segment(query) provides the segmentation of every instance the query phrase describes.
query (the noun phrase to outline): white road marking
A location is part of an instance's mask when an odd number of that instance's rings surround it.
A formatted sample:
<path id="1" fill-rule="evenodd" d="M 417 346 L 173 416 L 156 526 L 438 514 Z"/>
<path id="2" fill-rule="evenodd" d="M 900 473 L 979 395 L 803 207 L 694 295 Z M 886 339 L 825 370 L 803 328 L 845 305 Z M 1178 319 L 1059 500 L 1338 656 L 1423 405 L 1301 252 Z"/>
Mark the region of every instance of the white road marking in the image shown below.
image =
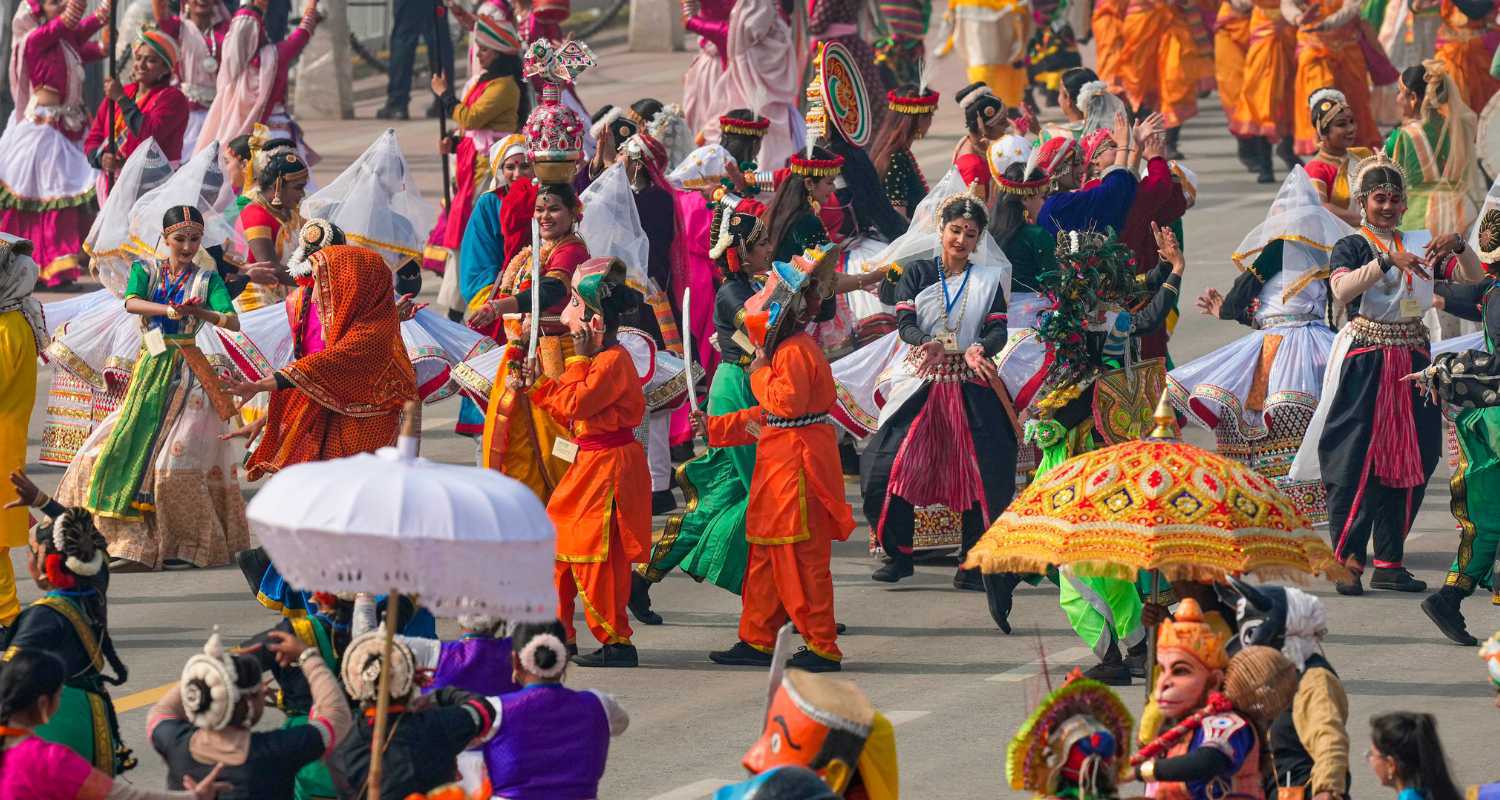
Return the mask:
<path id="1" fill-rule="evenodd" d="M 710 797 L 719 789 L 735 782 L 734 780 L 716 779 L 703 779 L 652 797 L 648 800 L 699 800 Z"/>
<path id="2" fill-rule="evenodd" d="M 1041 664 L 1041 660 L 1034 660 L 985 679 L 989 682 L 1019 682 L 1039 674 Z M 1092 649 L 1082 646 L 1078 646 L 1060 651 L 1049 655 L 1047 661 L 1049 665 L 1072 665 L 1092 656 Z"/>
<path id="3" fill-rule="evenodd" d="M 923 710 L 895 710 L 881 713 L 889 720 L 893 727 L 901 725 L 929 715 L 932 712 Z"/>

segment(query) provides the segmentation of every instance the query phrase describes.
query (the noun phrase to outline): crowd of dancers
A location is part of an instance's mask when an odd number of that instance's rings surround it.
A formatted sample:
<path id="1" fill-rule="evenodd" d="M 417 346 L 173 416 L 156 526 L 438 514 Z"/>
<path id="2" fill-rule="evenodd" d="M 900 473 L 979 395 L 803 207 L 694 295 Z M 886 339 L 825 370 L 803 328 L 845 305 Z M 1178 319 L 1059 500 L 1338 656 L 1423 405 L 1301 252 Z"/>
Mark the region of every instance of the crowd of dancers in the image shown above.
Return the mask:
<path id="1" fill-rule="evenodd" d="M 455 166 L 450 199 L 439 209 L 421 196 L 393 130 L 324 187 L 312 181 L 313 151 L 287 107 L 291 65 L 319 27 L 315 2 L 274 42 L 264 0 L 231 11 L 216 0 L 152 0 L 100 105 L 85 107 L 82 78 L 112 11 L 76 0 L 24 0 L 14 20 L 9 82 L 17 105 L 0 139 L 0 425 L 0 547 L 26 547 L 42 598 L 22 610 L 9 558 L 0 559 L 0 797 L 357 797 L 370 779 L 371 716 L 382 689 L 397 708 L 380 796 L 398 799 L 464 779 L 453 796 L 591 798 L 628 716 L 612 696 L 563 687 L 567 667 L 637 667 L 637 625 L 661 625 L 651 587 L 676 570 L 742 599 L 738 631 L 708 662 L 786 670 L 770 708 L 779 721 L 744 759 L 755 778 L 721 797 L 897 797 L 892 726 L 841 671 L 830 552 L 865 523 L 875 582 L 900 583 L 926 555 L 957 555 L 954 590 L 974 593 L 1007 635 L 1017 586 L 1051 580 L 1062 613 L 1098 661 L 1048 697 L 1013 740 L 1007 774 L 1014 787 L 1057 797 L 1112 798 L 1129 777 L 1163 797 L 1263 796 L 1289 785 L 1329 799 L 1349 795 L 1348 697 L 1317 643 L 1327 630 L 1322 600 L 1291 587 L 1173 582 L 1171 610 L 1132 581 L 1059 570 L 1010 572 L 992 527 L 1020 490 L 1078 454 L 1136 439 L 1162 419 L 1208 428 L 1219 452 L 1261 473 L 1330 541 L 1342 595 L 1428 589 L 1403 563 L 1405 540 L 1446 449 L 1460 545 L 1441 587 L 1419 603 L 1443 637 L 1475 647 L 1460 604 L 1493 577 L 1500 518 L 1482 499 L 1499 492 L 1500 320 L 1487 301 L 1500 273 L 1500 188 L 1484 189 L 1486 140 L 1476 114 L 1494 95 L 1495 8 L 1489 3 L 1097 3 L 1086 16 L 1070 4 L 951 0 L 931 54 L 926 3 L 882 0 L 873 41 L 860 3 L 820 0 L 807 12 L 769 0 L 684 2 L 683 24 L 700 39 L 678 104 L 645 97 L 588 111 L 572 86 L 596 55 L 562 34 L 565 4 L 453 6 L 469 41 L 468 80 L 437 73 L 430 88 L 455 131 L 438 148 Z M 444 641 L 420 604 L 291 585 L 251 539 L 241 487 L 291 466 L 389 447 L 421 407 L 457 395 L 477 464 L 516 479 L 545 503 L 556 533 L 557 620 L 538 626 L 465 616 L 462 639 Z M 113 780 L 134 765 L 108 695 L 129 673 L 108 632 L 109 574 L 235 565 L 281 623 L 235 648 L 213 637 L 151 711 L 147 737 L 169 768 L 165 794 Z M 1181 153 L 1180 129 L 1215 86 L 1246 169 L 1264 184 L 1286 174 L 1264 217 L 1228 255 L 1239 277 L 1196 298 L 1197 311 L 1249 329 L 1229 345 L 1182 365 L 1171 356 L 1198 180 Z M 1397 713 L 1372 720 L 1371 770 L 1419 800 L 1457 800 L 1429 716 Z M 956 45 L 971 81 L 953 96 L 964 130 L 944 174 L 929 182 L 913 152 L 944 100 L 928 84 Z M 39 461 L 66 469 L 50 496 L 24 473 L 40 359 L 51 365 Z M 1110 689 L 1144 677 L 1157 683 L 1139 731 Z M 262 673 L 272 673 L 287 726 L 251 735 L 265 707 Z M 83 281 L 100 286 L 42 306 L 32 292 Z M 374 629 L 385 614 L 402 633 L 386 661 Z M 1479 650 L 1500 687 L 1500 640 Z M 1078 36 L 1095 40 L 1096 68 L 1080 65 Z M 1042 124 L 1036 98 L 1056 104 L 1062 120 Z M 859 512 L 846 500 L 845 476 L 858 476 Z M 804 646 L 778 653 L 788 621 Z M 427 281 L 438 285 L 434 309 L 415 301 Z M 580 648 L 579 615 L 598 647 Z M 1153 629 L 1158 677 L 1146 675 Z M 806 735 L 822 748 L 781 747 Z"/>

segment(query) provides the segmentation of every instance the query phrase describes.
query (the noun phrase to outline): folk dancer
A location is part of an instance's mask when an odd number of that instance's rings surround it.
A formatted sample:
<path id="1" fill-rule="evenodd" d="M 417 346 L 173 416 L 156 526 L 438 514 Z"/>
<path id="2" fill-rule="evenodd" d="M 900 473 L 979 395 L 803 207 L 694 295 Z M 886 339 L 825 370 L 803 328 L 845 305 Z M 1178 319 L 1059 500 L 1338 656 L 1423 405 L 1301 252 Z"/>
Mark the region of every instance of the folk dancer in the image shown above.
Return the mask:
<path id="1" fill-rule="evenodd" d="M 1434 236 L 1455 233 L 1466 236 L 1475 218 L 1475 201 L 1479 198 L 1478 171 L 1474 150 L 1478 120 L 1461 94 L 1450 67 L 1438 59 L 1406 68 L 1401 75 L 1397 97 L 1403 123 L 1386 137 L 1384 154 L 1397 163 L 1408 177 L 1408 207 L 1400 227 L 1410 230 L 1424 229 Z"/>
<path id="2" fill-rule="evenodd" d="M 1398 228 L 1406 209 L 1406 181 L 1398 166 L 1382 155 L 1366 160 L 1351 183 L 1364 220 L 1358 233 L 1339 240 L 1330 256 L 1330 288 L 1334 300 L 1347 306 L 1352 318 L 1335 339 L 1317 410 L 1289 474 L 1296 480 L 1322 479 L 1328 494 L 1329 532 L 1337 558 L 1354 573 L 1352 580 L 1336 584 L 1340 594 L 1360 595 L 1369 541 L 1374 540 L 1373 588 L 1420 593 L 1426 586 L 1402 566 L 1404 543 L 1441 452 L 1439 408 L 1423 401 L 1419 390 L 1401 382 L 1402 377 L 1429 366 L 1427 330 L 1420 319 L 1432 305 L 1433 278 L 1472 280 L 1480 275 L 1478 260 L 1459 236 L 1450 234 L 1434 241 L 1425 231 L 1403 231 Z"/>
<path id="3" fill-rule="evenodd" d="M 255 124 L 265 124 L 273 137 L 293 139 L 298 155 L 309 164 L 315 164 L 318 158 L 305 141 L 300 127 L 291 118 L 287 109 L 289 77 L 292 64 L 308 44 L 321 18 L 315 0 L 305 3 L 299 26 L 278 43 L 267 40 L 265 15 L 268 0 L 254 0 L 234 13 L 222 45 L 215 93 L 196 143 L 191 146 L 194 153 L 214 142 L 227 143 L 239 136 L 252 133 Z"/>
<path id="4" fill-rule="evenodd" d="M 1173 404 L 1193 422 L 1215 432 L 1217 453 L 1245 462 L 1285 491 L 1309 523 L 1327 523 L 1327 498 L 1321 481 L 1294 481 L 1286 475 L 1318 403 L 1323 376 L 1335 335 L 1328 317 L 1327 254 L 1350 228 L 1324 207 L 1316 189 L 1300 167 L 1287 176 L 1264 221 L 1251 231 L 1230 256 L 1241 272 L 1225 295 L 1211 287 L 1197 300 L 1203 314 L 1249 326 L 1252 331 L 1232 343 L 1170 371 L 1167 388 Z"/>
<path id="5" fill-rule="evenodd" d="M 90 40 L 110 16 L 108 1 L 86 17 L 84 0 L 69 0 L 62 4 L 28 0 L 18 4 L 12 27 L 10 85 L 16 109 L 0 141 L 0 183 L 8 189 L 0 202 L 0 230 L 36 243 L 33 255 L 40 267 L 40 281 L 49 288 L 69 284 L 79 279 L 83 239 L 91 223 L 95 175 L 81 146 L 89 119 L 83 97 L 84 65 L 105 57 L 101 45 Z"/>
<path id="6" fill-rule="evenodd" d="M 1490 209 L 1480 223 L 1478 256 L 1488 272 L 1485 280 L 1477 284 L 1437 283 L 1436 290 L 1447 313 L 1483 324 L 1483 348 L 1437 354 L 1430 365 L 1409 377 L 1453 413 L 1459 448 L 1459 466 L 1450 481 L 1450 510 L 1460 526 L 1460 542 L 1442 588 L 1422 601 L 1423 611 L 1450 640 L 1470 647 L 1479 642 L 1468 630 L 1459 606 L 1480 586 L 1492 587 L 1500 527 L 1494 514 L 1473 500 L 1484 496 L 1500 476 L 1500 457 L 1488 432 L 1500 416 L 1500 395 L 1496 395 L 1496 343 L 1500 341 L 1500 303 L 1493 302 L 1497 267 L 1500 263 L 1500 210 Z"/>
<path id="7" fill-rule="evenodd" d="M 109 187 L 130 154 L 148 138 L 155 139 L 170 162 L 175 165 L 182 160 L 184 131 L 188 122 L 190 105 L 188 99 L 172 82 L 179 56 L 175 42 L 161 31 L 147 30 L 141 33 L 133 52 L 132 66 L 135 82 L 122 86 L 113 77 L 106 80 L 105 91 L 109 101 L 101 105 L 84 140 L 84 149 L 91 164 L 102 171 L 98 195 L 101 199 L 107 198 Z"/>
<path id="8" fill-rule="evenodd" d="M 572 297 L 562 316 L 573 340 L 573 350 L 560 377 L 542 379 L 531 388 L 531 402 L 565 427 L 566 435 L 552 453 L 570 464 L 548 499 L 548 512 L 559 532 L 554 577 L 559 599 L 558 617 L 566 631 L 569 645 L 577 642 L 573 626 L 575 598 L 582 597 L 590 629 L 602 647 L 574 659 L 580 666 L 633 667 L 639 663 L 626 608 L 631 589 L 632 563 L 642 561 L 650 550 L 650 479 L 644 451 L 633 435 L 646 411 L 639 372 L 617 338 L 620 319 L 644 302 L 639 292 L 625 285 L 625 265 L 616 259 L 595 259 L 580 265 L 574 274 Z"/>
<path id="9" fill-rule="evenodd" d="M 832 287 L 833 259 L 828 252 L 815 252 L 814 257 L 776 263 L 765 287 L 745 305 L 745 328 L 758 354 L 749 367 L 751 389 L 759 404 L 727 415 L 695 415 L 694 427 L 713 447 L 756 443 L 756 464 L 746 516 L 746 536 L 750 546 L 742 594 L 742 612 L 737 642 L 730 649 L 709 654 L 717 664 L 769 665 L 778 630 L 790 617 L 808 646 L 789 659 L 789 666 L 815 671 L 841 670 L 842 654 L 837 645 L 829 561 L 832 542 L 846 540 L 855 525 L 844 495 L 835 433 L 826 416 L 836 400 L 830 365 L 810 336 L 801 330 L 821 305 L 824 287 Z"/>
<path id="10" fill-rule="evenodd" d="M 1025 67 L 1026 46 L 1034 26 L 1029 3 L 1012 0 L 949 0 L 944 16 L 945 25 L 952 25 L 952 39 L 938 52 L 942 53 L 955 44 L 964 58 L 968 82 L 986 84 L 1006 106 L 1021 106 L 1028 83 Z"/>
<path id="11" fill-rule="evenodd" d="M 1354 166 L 1374 154 L 1370 148 L 1356 146 L 1358 131 L 1356 116 L 1342 92 L 1331 88 L 1322 88 L 1308 96 L 1308 118 L 1317 138 L 1317 152 L 1306 162 L 1306 170 L 1326 209 L 1352 227 L 1362 224 L 1362 215 L 1354 200 L 1351 179 Z"/>
<path id="12" fill-rule="evenodd" d="M 204 325 L 235 331 L 239 321 L 223 279 L 215 269 L 200 267 L 194 260 L 203 244 L 205 218 L 196 206 L 170 206 L 162 218 L 161 237 L 169 256 L 133 264 L 124 294 L 126 310 L 140 318 L 141 344 L 121 406 L 94 430 L 63 477 L 57 493 L 61 501 L 90 509 L 110 542 L 115 572 L 227 565 L 232 554 L 248 546 L 249 532 L 238 481 L 238 454 L 232 444 L 221 441 L 223 412 L 211 401 L 218 392 L 219 370 L 233 371 L 225 361 L 209 362 L 195 340 Z"/>
<path id="13" fill-rule="evenodd" d="M 227 652 L 216 629 L 201 652 L 189 658 L 178 681 L 153 706 L 147 720 L 147 737 L 167 764 L 167 787 L 175 789 L 208 779 L 210 772 L 233 787 L 223 797 L 292 797 L 298 772 L 331 752 L 352 726 L 349 705 L 333 672 L 320 653 L 292 634 L 274 630 L 262 646 L 284 667 L 296 667 L 305 677 L 314 702 L 305 725 L 273 731 L 252 731 L 263 716 L 267 695 L 262 684 L 262 663 L 252 654 Z"/>
<path id="14" fill-rule="evenodd" d="M 152 0 L 152 10 L 156 28 L 176 42 L 180 55 L 175 71 L 179 81 L 178 87 L 189 101 L 188 121 L 180 141 L 184 156 L 190 156 L 194 153 L 204 123 L 215 96 L 220 59 L 223 53 L 224 42 L 230 27 L 230 15 L 221 0 L 189 0 L 178 14 L 172 13 L 168 0 Z"/>

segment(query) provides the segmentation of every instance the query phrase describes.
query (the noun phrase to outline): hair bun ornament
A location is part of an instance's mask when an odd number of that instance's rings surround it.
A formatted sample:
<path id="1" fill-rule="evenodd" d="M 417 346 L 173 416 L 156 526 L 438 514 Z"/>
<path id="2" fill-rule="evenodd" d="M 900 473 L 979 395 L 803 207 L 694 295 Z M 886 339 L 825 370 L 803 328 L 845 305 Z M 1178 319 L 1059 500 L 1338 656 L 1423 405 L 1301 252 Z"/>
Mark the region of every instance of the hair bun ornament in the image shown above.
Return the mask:
<path id="1" fill-rule="evenodd" d="M 568 656 L 566 646 L 558 637 L 550 633 L 543 633 L 535 636 L 524 645 L 518 656 L 521 666 L 529 673 L 545 679 L 552 679 L 561 675 L 565 669 L 568 662 Z M 545 668 L 539 666 L 536 659 L 537 654 L 544 649 L 555 655 L 552 666 Z"/>
<path id="2" fill-rule="evenodd" d="M 374 702 L 377 698 L 379 677 L 384 670 L 389 670 L 389 697 L 398 701 L 409 698 L 417 689 L 416 680 L 417 668 L 415 656 L 409 646 L 398 640 L 391 642 L 391 658 L 389 664 L 383 664 L 384 632 L 377 630 L 362 634 L 351 641 L 340 663 L 341 678 L 349 695 L 359 702 Z"/>
<path id="3" fill-rule="evenodd" d="M 221 730 L 230 723 L 235 707 L 243 693 L 237 685 L 239 670 L 232 657 L 225 652 L 217 625 L 200 653 L 193 655 L 185 664 L 179 681 L 189 720 L 193 725 L 210 730 Z"/>

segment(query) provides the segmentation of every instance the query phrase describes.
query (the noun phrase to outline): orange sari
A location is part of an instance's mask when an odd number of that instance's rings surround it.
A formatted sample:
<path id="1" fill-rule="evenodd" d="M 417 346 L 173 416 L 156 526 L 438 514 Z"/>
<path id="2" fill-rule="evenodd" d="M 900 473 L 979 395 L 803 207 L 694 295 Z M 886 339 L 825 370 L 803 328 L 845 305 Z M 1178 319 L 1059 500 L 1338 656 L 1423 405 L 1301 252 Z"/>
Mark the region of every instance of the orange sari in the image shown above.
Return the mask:
<path id="1" fill-rule="evenodd" d="M 247 477 L 253 481 L 293 464 L 338 458 L 394 444 L 402 406 L 417 397 L 415 375 L 400 335 L 391 271 L 377 253 L 364 247 L 330 246 L 312 254 L 313 284 L 299 289 L 288 302 L 297 302 L 305 291 L 317 292 L 316 307 L 325 345 L 321 351 L 303 355 L 278 372 L 294 385 L 271 394 L 266 429 L 247 466 Z"/>
<path id="2" fill-rule="evenodd" d="M 1355 116 L 1358 132 L 1355 144 L 1362 147 L 1379 147 L 1381 140 L 1373 112 L 1369 75 L 1360 42 L 1359 19 L 1332 30 L 1318 31 L 1313 27 L 1341 8 L 1342 0 L 1310 0 L 1301 26 L 1296 33 L 1296 73 L 1294 97 L 1301 100 L 1294 118 L 1296 140 L 1295 149 L 1298 154 L 1309 155 L 1317 152 L 1318 142 L 1305 101 L 1316 89 L 1334 87 L 1343 93 Z"/>
<path id="3" fill-rule="evenodd" d="M 1200 79 L 1213 75 L 1213 65 L 1203 58 L 1193 35 L 1193 25 L 1187 14 L 1198 14 L 1196 7 L 1183 8 L 1173 0 L 1129 0 L 1123 24 L 1123 44 L 1120 54 L 1120 78 L 1132 106 L 1156 108 L 1164 115 L 1168 128 L 1178 127 L 1198 113 L 1197 96 Z"/>
<path id="4" fill-rule="evenodd" d="M 1098 0 L 1093 7 L 1090 24 L 1095 43 L 1097 66 L 1096 72 L 1104 82 L 1112 86 L 1120 86 L 1120 55 L 1123 44 L 1123 34 L 1124 0 Z"/>
<path id="5" fill-rule="evenodd" d="M 1443 0 L 1440 9 L 1442 23 L 1437 32 L 1436 58 L 1444 63 L 1468 105 L 1476 114 L 1482 112 L 1490 99 L 1500 87 L 1500 81 L 1490 75 L 1491 55 L 1484 41 L 1484 34 L 1492 26 L 1489 19 L 1472 19 L 1466 15 L 1450 0 Z"/>
<path id="6" fill-rule="evenodd" d="M 645 401 L 640 379 L 629 354 L 620 346 L 611 346 L 592 358 L 577 356 L 569 358 L 563 373 L 555 380 L 545 379 L 530 392 L 533 405 L 555 419 L 565 421 L 578 453 L 547 502 L 548 513 L 557 531 L 555 579 L 559 594 L 559 617 L 573 642 L 573 597 L 582 596 L 589 627 L 602 644 L 629 643 L 631 629 L 625 612 L 630 590 L 630 564 L 646 560 L 651 546 L 651 486 L 645 452 L 632 433 L 644 417 Z"/>
<path id="7" fill-rule="evenodd" d="M 1229 119 L 1230 129 L 1236 132 L 1234 114 L 1241 102 L 1246 75 L 1245 62 L 1251 34 L 1251 14 L 1239 12 L 1226 0 L 1218 8 L 1214 34 L 1214 68 L 1216 82 L 1224 111 Z"/>
<path id="8" fill-rule="evenodd" d="M 1249 22 L 1249 40 L 1242 71 L 1247 78 L 1243 91 L 1231 114 L 1231 131 L 1238 136 L 1262 136 L 1274 143 L 1292 134 L 1294 112 L 1301 106 L 1295 98 L 1293 87 L 1296 70 L 1296 30 L 1281 16 L 1278 0 L 1256 0 Z"/>

